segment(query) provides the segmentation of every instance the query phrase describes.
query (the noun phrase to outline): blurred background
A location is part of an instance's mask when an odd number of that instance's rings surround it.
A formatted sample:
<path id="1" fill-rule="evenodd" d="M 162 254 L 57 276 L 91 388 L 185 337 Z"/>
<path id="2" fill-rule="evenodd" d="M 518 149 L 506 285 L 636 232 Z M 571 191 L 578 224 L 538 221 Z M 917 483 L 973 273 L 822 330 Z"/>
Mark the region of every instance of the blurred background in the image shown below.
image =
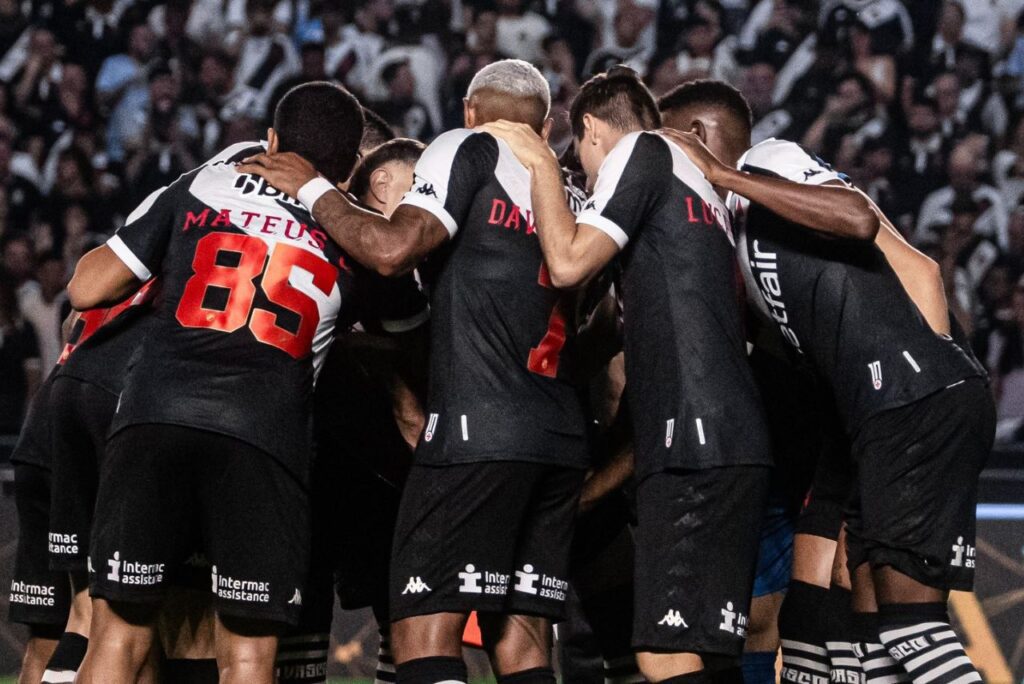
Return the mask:
<path id="1" fill-rule="evenodd" d="M 549 80 L 554 95 L 552 144 L 560 151 L 570 143 L 566 111 L 581 82 L 618 62 L 642 72 L 656 95 L 694 77 L 724 79 L 743 91 L 755 112 L 754 142 L 775 136 L 800 142 L 841 171 L 876 201 L 909 240 L 942 264 L 950 304 L 991 374 L 1000 416 L 996 450 L 983 480 L 978 611 L 988 635 L 971 632 L 998 652 L 1021 682 L 1024 658 L 1024 314 L 1024 0 L 169 0 L 0 0 L 0 481 L 6 482 L 0 502 L 0 585 L 7 587 L 16 534 L 6 461 L 33 390 L 60 354 L 60 322 L 67 311 L 66 284 L 78 256 L 108 236 L 143 197 L 233 142 L 263 138 L 276 102 L 294 84 L 324 78 L 342 83 L 388 121 L 397 134 L 428 141 L 439 132 L 461 125 L 462 97 L 475 70 L 499 58 L 518 57 L 535 63 Z M 376 637 L 361 614 L 340 617 L 334 671 L 351 676 L 371 676 Z M 0 673 L 14 671 L 23 633 L 0 625 Z"/>

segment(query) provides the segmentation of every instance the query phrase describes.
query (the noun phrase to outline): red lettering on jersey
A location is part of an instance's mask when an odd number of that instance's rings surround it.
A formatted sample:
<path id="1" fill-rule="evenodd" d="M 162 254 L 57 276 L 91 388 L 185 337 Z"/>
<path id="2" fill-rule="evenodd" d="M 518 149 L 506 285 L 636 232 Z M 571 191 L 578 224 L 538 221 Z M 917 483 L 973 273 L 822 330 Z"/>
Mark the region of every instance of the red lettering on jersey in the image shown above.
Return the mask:
<path id="1" fill-rule="evenodd" d="M 259 213 L 255 212 L 246 211 L 242 211 L 241 214 L 245 217 L 245 221 L 242 227 L 247 229 L 254 218 L 260 215 Z"/>
<path id="2" fill-rule="evenodd" d="M 183 226 L 183 231 L 186 231 L 194 225 L 198 225 L 200 227 L 205 227 L 210 210 L 209 208 L 205 208 L 201 213 L 197 215 L 190 211 L 187 212 L 185 222 Z"/>
<path id="3" fill-rule="evenodd" d="M 226 209 L 221 209 L 218 213 L 217 217 L 210 223 L 211 227 L 219 227 L 223 226 L 226 227 L 231 225 L 231 219 L 230 210 Z"/>
<path id="4" fill-rule="evenodd" d="M 503 223 L 507 209 L 506 203 L 503 200 L 497 199 L 492 200 L 492 206 L 489 218 L 488 223 L 492 225 L 499 225 Z"/>
<path id="5" fill-rule="evenodd" d="M 516 230 L 518 232 L 520 229 L 520 211 L 518 207 L 514 205 L 509 213 L 508 217 L 503 227 Z"/>
<path id="6" fill-rule="evenodd" d="M 688 214 L 688 221 L 691 223 L 698 223 L 699 221 L 694 212 L 693 203 L 693 197 L 686 197 L 686 202 Z"/>
<path id="7" fill-rule="evenodd" d="M 526 234 L 531 235 L 536 232 L 536 228 L 533 217 L 533 214 L 531 210 L 525 210 L 525 216 L 527 224 Z"/>
<path id="8" fill-rule="evenodd" d="M 305 231 L 303 226 L 292 220 L 288 218 L 284 233 L 286 237 L 293 240 L 297 240 L 301 239 Z M 298 226 L 298 235 L 291 235 L 291 229 L 293 225 Z"/>
<path id="9" fill-rule="evenodd" d="M 261 232 L 270 234 L 274 234 L 272 230 L 268 230 L 268 228 L 274 228 L 281 219 L 281 216 L 269 215 L 265 215 L 263 227 L 261 228 Z"/>
<path id="10" fill-rule="evenodd" d="M 307 243 L 318 248 L 323 251 L 326 246 L 326 242 L 327 238 L 324 232 L 318 229 L 309 229 L 306 224 L 302 224 L 303 231 L 310 235 L 311 240 Z"/>
<path id="11" fill-rule="evenodd" d="M 710 205 L 707 202 L 703 201 L 701 202 L 704 222 L 709 225 L 714 225 L 715 221 L 714 214 Z"/>

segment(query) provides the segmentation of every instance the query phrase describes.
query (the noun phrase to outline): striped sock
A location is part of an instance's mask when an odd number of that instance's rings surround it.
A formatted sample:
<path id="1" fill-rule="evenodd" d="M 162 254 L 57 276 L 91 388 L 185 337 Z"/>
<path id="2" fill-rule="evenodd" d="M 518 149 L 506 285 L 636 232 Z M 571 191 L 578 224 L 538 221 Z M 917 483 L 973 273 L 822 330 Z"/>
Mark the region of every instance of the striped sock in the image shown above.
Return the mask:
<path id="1" fill-rule="evenodd" d="M 837 684 L 860 684 L 864 679 L 864 673 L 856 653 L 854 643 L 847 640 L 831 640 L 826 643 L 830 681 Z"/>
<path id="2" fill-rule="evenodd" d="M 855 640 L 854 649 L 862 670 L 865 684 L 897 684 L 909 682 L 909 679 L 901 666 L 892 658 L 881 644 L 878 635 L 878 612 L 871 613 L 853 613 L 852 618 L 852 636 Z"/>
<path id="3" fill-rule="evenodd" d="M 898 604 L 881 606 L 879 612 L 880 638 L 889 653 L 903 668 L 916 684 L 966 684 L 983 681 L 966 654 L 959 638 L 950 626 L 945 603 L 929 603 L 925 604 Z"/>
<path id="4" fill-rule="evenodd" d="M 376 668 L 374 684 L 394 684 L 396 678 L 394 661 L 390 646 L 390 634 L 389 625 L 385 625 L 379 629 L 380 639 L 380 643 L 378 651 L 378 659 Z"/>
<path id="5" fill-rule="evenodd" d="M 276 659 L 277 681 L 281 684 L 318 684 L 326 682 L 328 649 L 330 637 L 329 633 L 306 633 L 280 638 Z"/>
<path id="6" fill-rule="evenodd" d="M 864 673 L 854 648 L 858 623 L 857 618 L 851 609 L 851 591 L 833 584 L 829 591 L 829 621 L 826 644 L 831 682 L 839 684 L 861 684 L 864 679 Z"/>
<path id="7" fill-rule="evenodd" d="M 45 671 L 41 680 L 41 684 L 61 684 L 74 682 L 79 668 L 84 658 L 88 645 L 88 639 L 80 634 L 65 631 L 61 636 L 58 644 L 48 663 Z"/>
<path id="8" fill-rule="evenodd" d="M 829 680 L 828 658 L 823 635 L 826 631 L 829 590 L 793 579 L 788 590 L 781 609 L 778 622 L 782 654 L 781 681 L 786 682 L 800 682 L 804 684 L 827 684 Z"/>

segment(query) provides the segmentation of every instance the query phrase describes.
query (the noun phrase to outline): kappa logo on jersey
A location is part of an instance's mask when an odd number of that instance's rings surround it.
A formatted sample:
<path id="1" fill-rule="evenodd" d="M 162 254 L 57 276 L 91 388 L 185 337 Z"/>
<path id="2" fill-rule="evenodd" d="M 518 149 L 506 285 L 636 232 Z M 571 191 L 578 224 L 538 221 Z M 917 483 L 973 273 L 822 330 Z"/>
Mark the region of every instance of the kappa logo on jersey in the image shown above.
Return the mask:
<path id="1" fill-rule="evenodd" d="M 950 564 L 955 567 L 974 568 L 976 563 L 976 548 L 969 544 L 964 544 L 964 538 L 960 535 L 955 543 L 951 547 L 953 554 Z"/>
<path id="2" fill-rule="evenodd" d="M 119 551 L 115 551 L 112 558 L 107 560 L 108 572 L 106 576 L 107 580 L 125 585 L 147 586 L 159 584 L 163 579 L 163 575 L 165 571 L 165 564 L 161 563 L 148 564 L 131 561 L 122 560 Z"/>
<path id="3" fill-rule="evenodd" d="M 258 196 L 266 197 L 287 203 L 298 208 L 303 208 L 303 206 L 298 200 L 291 197 L 269 184 L 264 178 L 250 174 L 239 174 L 234 184 L 234 188 L 240 191 L 241 196 L 248 196 L 255 193 Z"/>
<path id="4" fill-rule="evenodd" d="M 222 599 L 252 603 L 270 603 L 271 582 L 238 579 L 219 573 L 215 564 L 211 569 L 213 592 L 217 597 Z M 301 595 L 299 599 L 301 606 Z"/>
<path id="5" fill-rule="evenodd" d="M 747 633 L 748 617 L 734 610 L 734 604 L 730 600 L 720 612 L 722 616 L 722 621 L 719 626 L 719 629 L 736 635 L 745 639 Z"/>
<path id="6" fill-rule="evenodd" d="M 770 314 L 779 326 L 781 332 L 786 339 L 798 352 L 803 353 L 800 342 L 789 324 L 788 312 L 782 298 L 781 284 L 778 272 L 778 252 L 762 251 L 758 240 L 752 240 L 752 253 L 749 263 L 763 299 L 768 307 Z"/>
<path id="7" fill-rule="evenodd" d="M 438 196 L 432 183 L 427 182 L 414 173 L 414 181 L 413 186 L 416 193 L 426 196 L 437 198 Z"/>
<path id="8" fill-rule="evenodd" d="M 685 621 L 678 610 L 669 609 L 661 620 L 657 624 L 676 628 L 681 627 L 688 630 L 689 626 Z"/>
<path id="9" fill-rule="evenodd" d="M 431 442 L 433 438 L 437 425 L 439 414 L 435 413 L 431 413 L 429 416 L 424 435 L 424 442 Z"/>
<path id="10" fill-rule="evenodd" d="M 882 375 L 880 361 L 875 361 L 867 365 L 871 373 L 872 385 L 876 391 L 882 389 Z"/>
<path id="11" fill-rule="evenodd" d="M 403 595 L 413 593 L 423 593 L 432 591 L 430 587 L 418 576 L 414 577 L 410 577 L 405 587 L 401 593 Z"/>
<path id="12" fill-rule="evenodd" d="M 459 593 L 498 595 L 503 596 L 507 594 L 510 581 L 510 575 L 492 571 L 478 571 L 474 564 L 466 564 L 464 571 L 457 573 L 460 580 Z"/>
<path id="13" fill-rule="evenodd" d="M 808 180 L 814 176 L 822 173 L 822 170 L 818 169 L 810 169 L 803 172 L 805 181 Z"/>
<path id="14" fill-rule="evenodd" d="M 585 204 L 584 209 L 585 210 L 592 210 L 596 208 L 596 201 L 592 199 Z"/>

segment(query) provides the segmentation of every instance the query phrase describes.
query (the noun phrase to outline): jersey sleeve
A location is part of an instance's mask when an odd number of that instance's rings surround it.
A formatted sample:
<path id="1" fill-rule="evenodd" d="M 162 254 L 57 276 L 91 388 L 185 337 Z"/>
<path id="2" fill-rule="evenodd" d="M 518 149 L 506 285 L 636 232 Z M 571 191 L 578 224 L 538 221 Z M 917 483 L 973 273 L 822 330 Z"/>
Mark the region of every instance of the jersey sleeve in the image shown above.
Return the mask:
<path id="1" fill-rule="evenodd" d="M 643 134 L 633 134 L 622 139 L 611 151 L 601 166 L 593 193 L 577 216 L 577 223 L 589 225 L 607 234 L 622 249 L 637 233 L 649 211 L 658 200 L 672 178 L 672 161 L 670 152 L 665 143 L 655 136 Z"/>
<path id="2" fill-rule="evenodd" d="M 141 281 L 148 281 L 159 268 L 172 232 L 173 208 L 170 198 L 173 186 L 166 186 L 153 192 L 128 216 L 124 225 L 107 241 L 107 245 L 132 272 Z"/>
<path id="3" fill-rule="evenodd" d="M 451 236 L 455 235 L 468 214 L 477 191 L 492 176 L 497 162 L 498 152 L 497 142 L 492 136 L 465 129 L 458 129 L 443 134 L 435 139 L 426 149 L 416 164 L 412 189 L 403 197 L 401 204 L 416 206 L 429 212 L 441 221 Z"/>
<path id="4" fill-rule="evenodd" d="M 844 174 L 834 170 L 830 165 L 797 143 L 772 139 L 761 143 L 750 149 L 741 160 L 740 165 L 742 170 L 776 176 L 798 183 L 812 185 L 820 185 L 833 181 L 849 182 L 849 178 Z"/>

